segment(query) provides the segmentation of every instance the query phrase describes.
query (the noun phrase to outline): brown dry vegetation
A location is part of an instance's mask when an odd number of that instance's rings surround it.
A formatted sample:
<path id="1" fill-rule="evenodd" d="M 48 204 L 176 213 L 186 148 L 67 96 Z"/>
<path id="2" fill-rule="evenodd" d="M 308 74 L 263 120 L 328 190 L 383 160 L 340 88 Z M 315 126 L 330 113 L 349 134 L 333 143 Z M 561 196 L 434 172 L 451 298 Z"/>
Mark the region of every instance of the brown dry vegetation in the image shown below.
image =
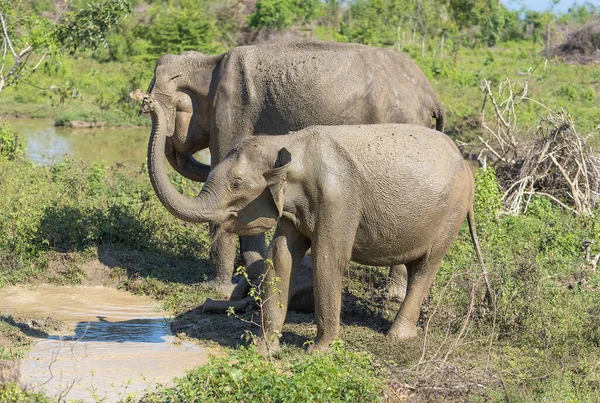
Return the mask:
<path id="1" fill-rule="evenodd" d="M 567 34 L 565 40 L 558 45 L 544 50 L 543 55 L 550 58 L 556 57 L 567 63 L 576 63 L 583 64 L 600 63 L 600 21 L 593 21 Z"/>

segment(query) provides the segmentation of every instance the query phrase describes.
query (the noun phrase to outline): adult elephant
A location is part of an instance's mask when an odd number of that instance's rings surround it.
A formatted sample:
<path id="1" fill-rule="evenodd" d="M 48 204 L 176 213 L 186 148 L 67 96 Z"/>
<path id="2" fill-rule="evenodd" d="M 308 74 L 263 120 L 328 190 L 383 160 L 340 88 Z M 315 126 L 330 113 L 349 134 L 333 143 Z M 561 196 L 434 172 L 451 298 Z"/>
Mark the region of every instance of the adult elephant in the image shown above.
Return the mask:
<path id="1" fill-rule="evenodd" d="M 410 123 L 431 127 L 435 118 L 435 129 L 442 131 L 444 124 L 444 109 L 426 77 L 411 59 L 399 52 L 356 44 L 325 42 L 312 40 L 235 48 L 224 54 L 209 57 L 197 52 L 161 56 L 157 63 L 154 77 L 148 91 L 159 107 L 164 118 L 164 126 L 159 127 L 167 137 L 165 154 L 172 167 L 186 178 L 196 181 L 205 181 L 212 167 L 216 166 L 233 146 L 244 138 L 255 134 L 280 135 L 316 124 L 323 125 L 387 123 Z M 213 283 L 222 290 L 230 290 L 236 249 L 236 239 L 234 235 L 220 231 L 218 226 L 211 226 L 210 258 L 213 272 Z M 262 271 L 262 258 L 264 254 L 264 235 L 240 237 L 240 248 L 250 275 L 255 276 Z M 208 147 L 211 155 L 211 167 L 195 161 L 191 154 Z M 179 209 L 173 199 L 160 198 L 166 208 L 173 213 Z M 231 298 L 242 297 L 245 290 L 240 286 Z M 151 148 L 149 154 L 149 171 L 154 169 Z M 405 273 L 405 269 L 398 265 L 392 273 Z M 152 138 L 158 129 L 154 117 Z"/>

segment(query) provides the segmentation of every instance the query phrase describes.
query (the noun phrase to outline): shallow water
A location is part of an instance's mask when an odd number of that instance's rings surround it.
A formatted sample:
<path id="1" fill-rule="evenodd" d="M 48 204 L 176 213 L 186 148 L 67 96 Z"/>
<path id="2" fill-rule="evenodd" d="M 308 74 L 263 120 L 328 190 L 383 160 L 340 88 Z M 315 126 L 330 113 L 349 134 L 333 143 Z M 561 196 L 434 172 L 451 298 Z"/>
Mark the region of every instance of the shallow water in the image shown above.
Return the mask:
<path id="1" fill-rule="evenodd" d="M 149 299 L 113 289 L 97 287 L 16 286 L 0 289 L 0 305 L 3 311 L 12 314 L 39 317 L 50 317 L 62 320 L 67 324 L 66 329 L 39 340 L 21 363 L 21 382 L 32 387 L 44 390 L 50 395 L 93 402 L 98 401 L 116 401 L 132 394 L 136 395 L 158 383 L 170 383 L 173 377 L 185 376 L 185 371 L 206 363 L 208 358 L 208 349 L 178 341 L 170 332 L 166 313 L 159 311 Z"/>
<path id="2" fill-rule="evenodd" d="M 15 118 L 7 120 L 13 129 L 14 129 L 26 139 L 26 154 L 29 159 L 39 164 L 50 165 L 63 159 L 67 156 L 83 159 L 92 163 L 105 161 L 109 165 L 122 163 L 139 165 L 146 161 L 147 146 L 151 127 L 86 128 L 71 128 L 55 127 L 52 120 L 43 119 Z M 197 159 L 204 163 L 210 164 L 210 155 L 207 149 L 196 154 Z"/>

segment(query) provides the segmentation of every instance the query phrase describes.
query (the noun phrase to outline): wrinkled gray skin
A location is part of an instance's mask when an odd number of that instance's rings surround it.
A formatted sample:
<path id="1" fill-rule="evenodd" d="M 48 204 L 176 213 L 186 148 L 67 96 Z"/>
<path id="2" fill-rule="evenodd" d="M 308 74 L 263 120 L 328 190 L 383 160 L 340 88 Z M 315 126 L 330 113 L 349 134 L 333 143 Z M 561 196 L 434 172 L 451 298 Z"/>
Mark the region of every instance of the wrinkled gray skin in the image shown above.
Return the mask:
<path id="1" fill-rule="evenodd" d="M 275 333 L 281 331 L 288 307 L 290 284 L 308 248 L 312 250 L 314 304 L 317 337 L 310 350 L 324 349 L 338 335 L 343 273 L 350 260 L 374 266 L 406 264 L 408 275 L 407 294 L 388 335 L 392 340 L 417 336 L 416 324 L 422 302 L 447 251 L 456 237 L 463 221 L 467 217 L 479 259 L 483 265 L 475 231 L 472 208 L 474 186 L 471 171 L 455 144 L 444 134 L 416 125 L 315 126 L 287 136 L 256 136 L 239 143 L 210 174 L 201 192 L 194 199 L 181 195 L 169 181 L 159 155 L 164 148 L 165 136 L 161 134 L 162 111 L 156 109 L 153 113 L 156 129 L 151 141 L 154 169 L 150 170 L 151 180 L 159 198 L 173 202 L 171 213 L 187 221 L 216 223 L 222 231 L 243 235 L 257 235 L 277 225 L 267 256 L 274 263 L 274 270 L 267 272 L 267 281 L 280 277 L 279 294 L 268 286 L 264 299 L 262 348 L 278 349 L 278 340 L 265 343 Z"/>
<path id="2" fill-rule="evenodd" d="M 209 146 L 213 167 L 223 159 L 230 148 L 239 141 L 254 134 L 280 135 L 316 124 L 326 125 L 372 123 L 412 123 L 430 127 L 435 117 L 437 130 L 443 130 L 444 118 L 443 108 L 426 77 L 413 61 L 403 54 L 390 50 L 373 48 L 363 45 L 313 41 L 302 41 L 290 43 L 239 47 L 219 56 L 207 56 L 194 52 L 163 56 L 158 61 L 149 92 L 164 111 L 164 129 L 168 137 L 165 152 L 170 164 L 183 176 L 196 181 L 205 181 L 211 168 L 198 162 L 190 155 Z M 230 283 L 235 255 L 235 237 L 212 226 L 211 231 L 211 262 L 215 284 L 225 291 Z M 247 269 L 252 277 L 262 272 L 262 257 L 264 253 L 264 238 L 263 234 L 252 237 L 242 237 L 240 242 Z M 404 268 L 392 268 L 392 293 L 399 297 L 403 292 L 401 279 Z M 232 299 L 244 297 L 247 287 L 245 283 L 232 295 Z M 164 202 L 168 209 L 176 201 L 165 198 Z"/>

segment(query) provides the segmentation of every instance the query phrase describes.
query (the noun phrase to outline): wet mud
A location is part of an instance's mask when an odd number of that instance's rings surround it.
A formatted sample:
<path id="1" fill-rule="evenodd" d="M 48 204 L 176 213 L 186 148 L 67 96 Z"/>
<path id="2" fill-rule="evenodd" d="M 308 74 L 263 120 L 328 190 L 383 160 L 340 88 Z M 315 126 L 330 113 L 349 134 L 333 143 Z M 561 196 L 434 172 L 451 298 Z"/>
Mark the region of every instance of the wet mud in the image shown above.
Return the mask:
<path id="1" fill-rule="evenodd" d="M 173 377 L 182 377 L 186 371 L 207 362 L 209 353 L 216 353 L 189 343 L 182 342 L 171 334 L 167 314 L 159 310 L 149 299 L 109 288 L 95 287 L 18 286 L 0 289 L 0 306 L 2 311 L 16 315 L 57 318 L 66 324 L 63 329 L 41 337 L 21 364 L 21 383 L 37 390 L 44 390 L 47 394 L 64 399 L 80 399 L 87 402 L 104 401 L 111 402 L 133 395 L 139 397 L 147 388 L 151 388 L 158 383 L 169 384 Z"/>

